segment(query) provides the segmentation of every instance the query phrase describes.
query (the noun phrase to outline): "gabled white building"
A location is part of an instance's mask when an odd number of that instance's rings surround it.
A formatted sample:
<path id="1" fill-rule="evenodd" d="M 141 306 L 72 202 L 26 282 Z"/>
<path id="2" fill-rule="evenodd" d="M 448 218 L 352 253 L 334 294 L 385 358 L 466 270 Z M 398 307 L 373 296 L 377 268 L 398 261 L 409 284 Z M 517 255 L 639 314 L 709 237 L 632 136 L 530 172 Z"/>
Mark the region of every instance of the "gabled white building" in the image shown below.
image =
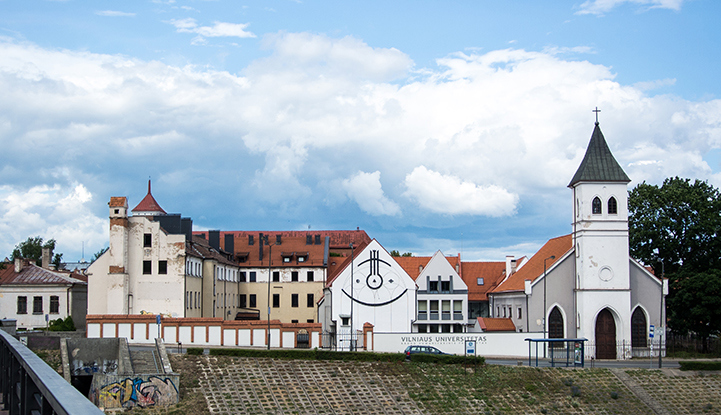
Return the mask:
<path id="1" fill-rule="evenodd" d="M 416 281 L 417 287 L 417 317 L 413 324 L 413 332 L 428 333 L 458 333 L 466 331 L 468 303 L 468 287 L 441 251 L 437 251 L 428 263 L 420 272 Z"/>
<path id="2" fill-rule="evenodd" d="M 365 323 L 374 325 L 374 333 L 392 332 L 407 333 L 412 331 L 412 323 L 416 316 L 416 283 L 383 247 L 374 239 L 369 243 L 354 250 L 353 255 L 347 259 L 329 279 L 324 290 L 324 294 L 319 303 L 319 320 L 323 325 L 323 331 L 338 342 L 334 345 L 341 350 L 351 348 L 349 341 L 351 332 L 355 335 L 362 331 Z"/>

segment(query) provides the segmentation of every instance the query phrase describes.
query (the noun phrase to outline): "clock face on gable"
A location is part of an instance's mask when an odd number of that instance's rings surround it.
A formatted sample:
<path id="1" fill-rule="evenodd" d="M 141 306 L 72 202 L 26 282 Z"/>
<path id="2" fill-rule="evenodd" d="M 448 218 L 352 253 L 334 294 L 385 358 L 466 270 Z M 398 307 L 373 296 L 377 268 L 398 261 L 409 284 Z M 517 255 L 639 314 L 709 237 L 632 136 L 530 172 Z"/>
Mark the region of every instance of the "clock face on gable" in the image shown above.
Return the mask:
<path id="1" fill-rule="evenodd" d="M 380 258 L 380 252 L 377 250 L 367 250 L 368 257 L 364 259 L 358 258 L 359 261 L 352 268 L 352 277 L 348 278 L 342 289 L 343 293 L 357 303 L 373 307 L 381 306 L 392 303 L 402 297 L 408 290 L 403 279 L 393 268 L 390 263 Z"/>

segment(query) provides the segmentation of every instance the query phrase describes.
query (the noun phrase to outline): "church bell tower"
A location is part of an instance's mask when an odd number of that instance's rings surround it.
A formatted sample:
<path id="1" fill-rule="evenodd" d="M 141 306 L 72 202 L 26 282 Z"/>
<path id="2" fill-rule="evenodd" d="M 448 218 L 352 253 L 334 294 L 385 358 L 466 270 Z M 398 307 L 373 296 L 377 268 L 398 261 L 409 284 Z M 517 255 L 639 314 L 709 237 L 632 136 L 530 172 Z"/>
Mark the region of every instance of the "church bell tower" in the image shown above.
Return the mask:
<path id="1" fill-rule="evenodd" d="M 577 337 L 585 337 L 593 342 L 596 338 L 599 319 L 608 320 L 609 332 L 618 341 L 630 338 L 630 286 L 627 184 L 631 181 L 613 156 L 597 122 L 596 123 L 585 156 L 569 185 L 573 192 L 573 239 L 575 258 L 576 319 Z"/>

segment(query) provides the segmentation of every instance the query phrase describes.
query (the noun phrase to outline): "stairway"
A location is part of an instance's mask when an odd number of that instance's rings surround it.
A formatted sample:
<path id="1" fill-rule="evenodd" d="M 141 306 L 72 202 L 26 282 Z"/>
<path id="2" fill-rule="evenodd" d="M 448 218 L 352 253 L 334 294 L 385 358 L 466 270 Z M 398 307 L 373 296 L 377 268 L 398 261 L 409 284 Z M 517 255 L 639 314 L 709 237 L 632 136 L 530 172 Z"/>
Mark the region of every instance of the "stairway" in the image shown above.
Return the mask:
<path id="1" fill-rule="evenodd" d="M 155 348 L 149 348 L 151 349 L 139 351 L 135 350 L 130 350 L 130 356 L 134 374 L 142 374 L 163 373 L 163 369 L 161 361 Z"/>

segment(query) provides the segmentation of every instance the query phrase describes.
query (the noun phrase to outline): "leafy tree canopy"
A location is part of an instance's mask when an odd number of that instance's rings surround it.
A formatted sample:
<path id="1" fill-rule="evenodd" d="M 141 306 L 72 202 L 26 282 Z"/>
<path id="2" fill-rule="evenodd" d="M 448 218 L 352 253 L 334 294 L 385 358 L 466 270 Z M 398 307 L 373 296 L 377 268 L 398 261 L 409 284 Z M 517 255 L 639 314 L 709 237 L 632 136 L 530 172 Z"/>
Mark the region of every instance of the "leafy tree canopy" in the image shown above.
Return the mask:
<path id="1" fill-rule="evenodd" d="M 667 274 L 674 273 L 682 268 L 690 270 L 703 271 L 710 268 L 721 269 L 721 260 L 718 255 L 721 250 L 721 197 L 719 190 L 704 181 L 685 179 L 676 177 L 666 179 L 661 187 L 644 183 L 639 184 L 629 193 L 629 236 L 630 250 L 633 257 L 652 267 L 657 275 L 661 275 L 661 261 Z"/>
<path id="2" fill-rule="evenodd" d="M 49 248 L 51 252 L 55 249 L 56 241 L 53 239 L 48 240 L 47 242 L 43 242 L 43 239 L 39 236 L 35 237 L 30 237 L 25 241 L 18 243 L 13 250 L 12 255 L 12 260 L 19 258 L 31 259 L 35 261 L 37 265 L 42 265 L 42 248 Z M 55 254 L 51 261 L 58 269 L 62 260 L 62 254 Z"/>
<path id="3" fill-rule="evenodd" d="M 408 252 L 402 254 L 402 255 L 396 250 L 391 250 L 390 255 L 393 257 L 412 257 L 412 253 Z"/>
<path id="4" fill-rule="evenodd" d="M 703 338 L 707 338 L 711 335 L 721 333 L 721 270 L 715 269 L 710 269 L 704 272 L 699 272 L 682 270 L 672 276 L 672 284 L 675 292 L 668 300 L 669 325 L 672 330 L 680 333 L 695 332 Z"/>

